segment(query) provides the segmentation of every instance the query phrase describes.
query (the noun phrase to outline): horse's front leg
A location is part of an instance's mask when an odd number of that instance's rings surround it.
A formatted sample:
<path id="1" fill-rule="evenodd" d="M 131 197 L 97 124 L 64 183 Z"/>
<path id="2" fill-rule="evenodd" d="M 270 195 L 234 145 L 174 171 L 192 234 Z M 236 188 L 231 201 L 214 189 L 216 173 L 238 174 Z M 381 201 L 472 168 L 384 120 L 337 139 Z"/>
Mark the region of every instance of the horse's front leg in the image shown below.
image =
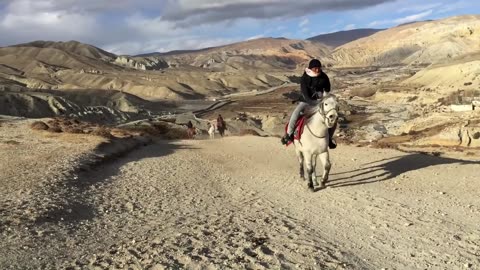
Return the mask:
<path id="1" fill-rule="evenodd" d="M 299 165 L 300 163 L 299 173 L 300 171 L 300 179 L 301 177 L 304 181 L 305 179 L 305 167 L 303 165 L 304 158 L 303 157 L 303 153 L 299 151 L 297 154 L 298 160 Z"/>
<path id="2" fill-rule="evenodd" d="M 304 154 L 304 159 L 306 164 L 308 180 L 308 188 L 312 191 L 314 191 L 314 187 L 312 179 L 312 175 L 314 171 L 312 161 L 312 154 Z"/>
<path id="3" fill-rule="evenodd" d="M 317 159 L 318 155 L 313 155 L 312 158 L 312 166 L 313 170 L 312 175 L 313 182 L 315 186 L 318 186 L 319 184 L 317 180 L 316 169 Z"/>
<path id="4" fill-rule="evenodd" d="M 319 156 L 324 168 L 322 178 L 321 187 L 323 188 L 328 180 L 329 174 L 331 167 L 331 165 L 329 157 L 329 153 L 328 151 L 323 153 Z"/>
<path id="5" fill-rule="evenodd" d="M 299 162 L 299 172 L 300 178 L 305 180 L 304 173 L 304 157 L 302 152 L 298 150 L 296 150 L 296 154 Z"/>

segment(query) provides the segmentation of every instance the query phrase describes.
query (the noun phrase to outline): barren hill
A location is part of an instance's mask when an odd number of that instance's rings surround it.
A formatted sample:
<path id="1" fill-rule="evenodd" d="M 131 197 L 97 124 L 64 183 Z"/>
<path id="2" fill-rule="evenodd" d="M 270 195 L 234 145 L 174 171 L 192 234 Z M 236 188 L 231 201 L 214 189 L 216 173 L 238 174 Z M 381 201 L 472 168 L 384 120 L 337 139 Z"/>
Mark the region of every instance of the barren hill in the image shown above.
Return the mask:
<path id="1" fill-rule="evenodd" d="M 165 58 L 170 65 L 178 66 L 187 65 L 217 70 L 228 71 L 256 68 L 257 69 L 295 69 L 297 65 L 305 62 L 315 57 L 322 57 L 327 55 L 331 51 L 328 47 L 322 44 L 309 41 L 299 40 L 291 40 L 283 38 L 261 38 L 228 45 L 195 51 L 181 51 L 177 53 L 158 54 L 147 58 Z M 134 59 L 141 61 L 139 58 Z"/>
<path id="2" fill-rule="evenodd" d="M 261 90 L 277 86 L 289 81 L 288 72 L 295 72 L 298 65 L 312 58 L 326 55 L 330 50 L 322 44 L 306 41 L 279 39 L 258 39 L 224 46 L 175 55 L 140 57 L 117 56 L 93 46 L 73 41 L 67 42 L 53 42 L 39 41 L 8 47 L 0 48 L 0 78 L 6 82 L 16 82 L 29 88 L 66 90 L 71 89 L 105 89 L 120 90 L 147 99 L 186 99 L 210 97 L 257 89 Z"/>
<path id="3" fill-rule="evenodd" d="M 356 29 L 324 34 L 316 36 L 306 39 L 312 41 L 319 42 L 332 47 L 337 47 L 353 41 L 362 38 L 372 35 L 385 29 L 372 29 L 366 28 L 368 29 Z"/>
<path id="4" fill-rule="evenodd" d="M 94 46 L 76 41 L 72 41 L 64 42 L 42 41 L 36 41 L 28 43 L 19 44 L 12 47 L 27 47 L 48 48 L 52 48 L 60 50 L 65 52 L 69 52 L 74 54 L 92 58 L 99 60 L 99 59 L 104 60 L 110 60 L 108 61 L 114 60 L 117 56 L 114 54 L 106 51 Z"/>
<path id="5" fill-rule="evenodd" d="M 458 16 L 434 21 L 418 22 L 394 27 L 344 45 L 336 49 L 332 55 L 332 59 L 335 66 L 343 67 L 348 66 L 384 66 L 401 64 L 424 65 L 435 63 L 447 63 L 458 58 L 480 51 L 480 15 L 471 15 L 467 16 Z"/>

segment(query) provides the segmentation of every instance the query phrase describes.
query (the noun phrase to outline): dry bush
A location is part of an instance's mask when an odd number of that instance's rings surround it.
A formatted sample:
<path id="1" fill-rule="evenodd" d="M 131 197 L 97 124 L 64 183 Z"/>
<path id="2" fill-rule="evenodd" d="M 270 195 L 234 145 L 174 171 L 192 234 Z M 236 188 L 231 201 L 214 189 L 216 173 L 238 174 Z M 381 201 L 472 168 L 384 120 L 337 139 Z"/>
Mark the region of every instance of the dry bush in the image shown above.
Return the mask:
<path id="1" fill-rule="evenodd" d="M 33 122 L 30 126 L 31 129 L 36 130 L 48 130 L 49 128 L 49 126 L 43 122 L 41 121 L 37 121 Z"/>
<path id="2" fill-rule="evenodd" d="M 78 134 L 84 134 L 83 129 L 76 127 L 64 127 L 62 130 L 67 133 Z"/>
<path id="3" fill-rule="evenodd" d="M 370 144 L 374 147 L 382 149 L 397 149 L 398 151 L 398 145 L 394 143 L 386 142 L 378 142 Z"/>
<path id="4" fill-rule="evenodd" d="M 105 127 L 98 127 L 94 129 L 93 130 L 90 134 L 92 135 L 99 136 L 105 138 L 112 138 L 113 136 L 111 134 L 109 129 Z"/>
<path id="5" fill-rule="evenodd" d="M 260 135 L 257 131 L 250 129 L 244 129 L 240 130 L 239 134 L 240 136 L 251 135 L 256 136 L 260 136 Z"/>
<path id="6" fill-rule="evenodd" d="M 57 133 L 61 133 L 62 131 L 62 129 L 58 126 L 52 126 L 48 128 L 49 133 L 50 132 Z"/>
<path id="7" fill-rule="evenodd" d="M 139 127 L 124 127 L 120 129 L 124 135 L 135 136 L 142 136 L 146 134 L 149 135 L 153 136 L 157 136 L 161 134 L 155 127 L 149 126 L 141 126 Z"/>
<path id="8" fill-rule="evenodd" d="M 110 130 L 110 134 L 115 137 L 123 138 L 135 136 L 140 136 L 139 133 L 140 132 L 134 132 L 126 130 L 119 128 L 113 128 Z"/>
<path id="9" fill-rule="evenodd" d="M 142 136 L 146 134 L 152 136 L 160 136 L 166 139 L 184 139 L 188 138 L 187 131 L 180 127 L 176 127 L 166 122 L 159 122 L 153 123 L 149 126 L 145 125 L 128 127 L 124 127 L 120 129 L 118 129 L 124 131 L 122 132 L 131 136 Z"/>
<path id="10" fill-rule="evenodd" d="M 5 141 L 2 141 L 1 143 L 9 145 L 19 145 L 20 143 L 20 142 L 13 140 L 9 140 Z"/>
<path id="11" fill-rule="evenodd" d="M 176 139 L 189 139 L 189 137 L 187 131 L 187 130 L 180 129 L 176 128 L 172 128 L 166 133 L 162 135 L 167 139 L 175 140 Z"/>
<path id="12" fill-rule="evenodd" d="M 350 91 L 350 95 L 352 96 L 356 96 L 364 98 L 369 97 L 370 97 L 376 94 L 377 90 L 378 89 L 370 88 L 363 88 L 361 89 L 353 89 Z"/>

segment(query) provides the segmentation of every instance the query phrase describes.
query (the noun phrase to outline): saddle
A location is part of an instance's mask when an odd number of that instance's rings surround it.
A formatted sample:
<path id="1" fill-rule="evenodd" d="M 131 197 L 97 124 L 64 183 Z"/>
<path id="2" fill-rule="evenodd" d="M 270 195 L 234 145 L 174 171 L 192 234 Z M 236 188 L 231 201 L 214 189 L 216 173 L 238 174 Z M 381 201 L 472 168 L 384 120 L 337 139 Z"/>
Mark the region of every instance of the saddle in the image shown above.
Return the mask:
<path id="1" fill-rule="evenodd" d="M 294 139 L 296 140 L 300 140 L 302 134 L 305 126 L 306 121 L 308 117 L 305 115 L 301 115 L 298 119 L 295 124 L 294 133 Z M 288 130 L 288 122 L 285 127 L 285 132 L 289 131 Z M 292 143 L 294 143 L 291 141 L 289 142 L 288 142 L 286 146 L 288 146 Z"/>

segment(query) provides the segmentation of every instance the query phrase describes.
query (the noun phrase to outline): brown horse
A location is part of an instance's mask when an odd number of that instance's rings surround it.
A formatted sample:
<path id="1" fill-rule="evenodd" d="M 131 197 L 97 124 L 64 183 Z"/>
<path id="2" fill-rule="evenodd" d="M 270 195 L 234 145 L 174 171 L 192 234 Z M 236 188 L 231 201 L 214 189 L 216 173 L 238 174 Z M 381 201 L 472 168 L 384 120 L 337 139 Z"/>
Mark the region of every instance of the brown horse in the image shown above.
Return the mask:
<path id="1" fill-rule="evenodd" d="M 187 138 L 190 139 L 194 139 L 195 135 L 197 134 L 195 128 L 193 127 L 189 127 L 191 128 L 187 128 Z"/>
<path id="2" fill-rule="evenodd" d="M 226 124 L 222 116 L 219 114 L 217 118 L 217 129 L 219 132 L 222 138 L 224 136 L 226 128 Z"/>

